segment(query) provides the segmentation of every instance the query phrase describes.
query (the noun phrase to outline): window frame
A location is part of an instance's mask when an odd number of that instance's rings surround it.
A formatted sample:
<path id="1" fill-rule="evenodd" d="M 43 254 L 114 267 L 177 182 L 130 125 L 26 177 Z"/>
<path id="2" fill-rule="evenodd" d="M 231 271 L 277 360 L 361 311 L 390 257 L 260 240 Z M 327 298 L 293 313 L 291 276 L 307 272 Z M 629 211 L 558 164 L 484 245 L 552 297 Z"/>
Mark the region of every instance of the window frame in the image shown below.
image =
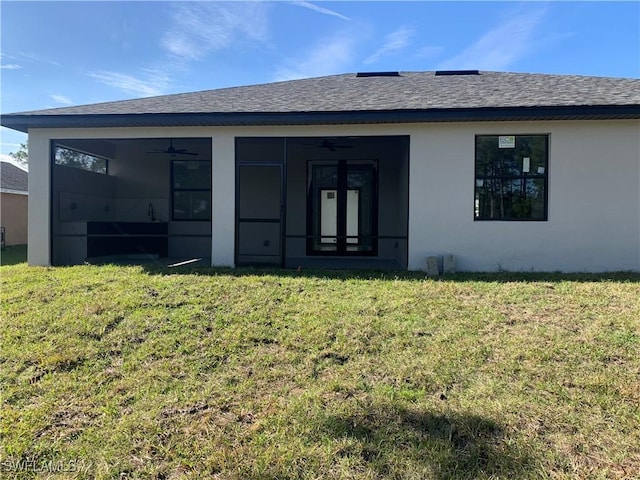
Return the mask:
<path id="1" fill-rule="evenodd" d="M 205 159 L 171 159 L 170 169 L 171 175 L 170 183 L 171 191 L 171 221 L 182 222 L 193 222 L 197 221 L 202 222 L 210 222 L 212 219 L 212 190 L 211 186 L 212 170 L 212 161 Z M 208 192 L 209 215 L 205 218 L 176 218 L 175 211 L 175 196 L 176 192 Z M 175 183 L 175 166 L 176 162 L 195 162 L 204 163 L 209 165 L 209 176 L 210 180 L 208 188 L 202 188 L 180 187 L 176 188 Z"/>
<path id="2" fill-rule="evenodd" d="M 474 188 L 473 192 L 474 204 L 474 210 L 473 215 L 474 221 L 481 222 L 544 222 L 548 221 L 549 202 L 549 194 L 548 189 L 549 181 L 549 157 L 550 133 L 526 133 L 516 134 L 492 133 L 490 134 L 476 134 L 474 138 Z M 512 217 L 492 218 L 479 216 L 479 208 L 477 205 L 478 180 L 520 181 L 533 180 L 543 180 L 544 197 L 543 198 L 543 214 L 541 218 Z M 478 175 L 478 142 L 480 138 L 495 137 L 498 142 L 500 137 L 514 137 L 516 146 L 519 137 L 542 137 L 544 140 L 544 173 L 530 173 L 522 172 L 518 175 L 514 174 L 488 175 Z"/>

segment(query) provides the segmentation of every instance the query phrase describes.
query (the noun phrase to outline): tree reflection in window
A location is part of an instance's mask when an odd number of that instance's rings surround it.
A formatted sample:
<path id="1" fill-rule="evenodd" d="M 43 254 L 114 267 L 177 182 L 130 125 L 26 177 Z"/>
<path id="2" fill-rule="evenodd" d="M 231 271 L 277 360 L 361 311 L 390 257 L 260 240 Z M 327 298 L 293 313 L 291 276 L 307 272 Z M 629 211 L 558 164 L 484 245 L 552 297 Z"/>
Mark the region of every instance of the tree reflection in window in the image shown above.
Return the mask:
<path id="1" fill-rule="evenodd" d="M 476 220 L 547 220 L 547 210 L 548 135 L 531 135 L 513 136 L 513 143 L 500 142 L 500 136 L 494 135 L 476 136 L 475 179 L 475 195 L 474 216 Z"/>

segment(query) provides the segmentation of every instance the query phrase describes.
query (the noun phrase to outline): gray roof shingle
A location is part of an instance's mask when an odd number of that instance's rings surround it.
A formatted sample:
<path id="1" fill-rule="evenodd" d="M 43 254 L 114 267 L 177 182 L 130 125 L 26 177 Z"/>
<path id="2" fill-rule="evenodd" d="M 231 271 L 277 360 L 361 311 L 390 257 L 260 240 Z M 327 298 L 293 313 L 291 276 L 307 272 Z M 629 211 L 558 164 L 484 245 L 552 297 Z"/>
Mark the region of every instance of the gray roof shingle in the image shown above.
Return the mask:
<path id="1" fill-rule="evenodd" d="M 438 75 L 434 72 L 400 72 L 398 76 L 375 76 L 359 77 L 353 73 L 248 86 L 244 86 L 103 103 L 41 110 L 3 116 L 1 124 L 14 128 L 19 118 L 38 123 L 37 118 L 53 117 L 70 119 L 75 116 L 172 115 L 183 115 L 275 114 L 317 114 L 365 112 L 370 113 L 408 111 L 439 111 L 544 107 L 577 108 L 600 106 L 631 107 L 640 107 L 640 79 L 629 79 L 567 75 L 486 72 L 482 71 L 477 75 Z"/>
<path id="2" fill-rule="evenodd" d="M 195 113 L 222 112 L 331 112 L 381 110 L 400 110 L 502 107 L 601 105 L 640 105 L 640 80 L 584 76 L 483 72 L 478 75 L 458 75 L 436 76 L 434 72 L 401 72 L 399 76 L 358 77 L 354 74 L 346 74 L 249 86 L 245 86 L 71 107 L 26 112 L 35 115 L 62 114 L 67 115 L 82 114 Z"/>
<path id="3" fill-rule="evenodd" d="M 28 173 L 24 170 L 8 162 L 0 161 L 0 186 L 2 190 L 9 190 L 25 192 L 28 191 Z"/>

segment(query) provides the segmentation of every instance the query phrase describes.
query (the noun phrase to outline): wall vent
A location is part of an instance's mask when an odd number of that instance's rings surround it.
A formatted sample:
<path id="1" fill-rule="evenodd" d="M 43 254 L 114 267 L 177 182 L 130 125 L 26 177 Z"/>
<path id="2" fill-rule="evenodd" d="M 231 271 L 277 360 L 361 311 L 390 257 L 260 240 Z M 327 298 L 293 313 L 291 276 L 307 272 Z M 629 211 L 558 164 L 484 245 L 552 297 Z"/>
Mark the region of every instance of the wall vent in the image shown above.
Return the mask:
<path id="1" fill-rule="evenodd" d="M 479 75 L 479 71 L 477 70 L 440 70 L 435 72 L 435 76 L 453 76 L 474 75 Z"/>
<path id="2" fill-rule="evenodd" d="M 399 72 L 395 71 L 390 71 L 388 72 L 358 72 L 356 75 L 357 78 L 368 77 L 398 77 L 400 76 Z"/>

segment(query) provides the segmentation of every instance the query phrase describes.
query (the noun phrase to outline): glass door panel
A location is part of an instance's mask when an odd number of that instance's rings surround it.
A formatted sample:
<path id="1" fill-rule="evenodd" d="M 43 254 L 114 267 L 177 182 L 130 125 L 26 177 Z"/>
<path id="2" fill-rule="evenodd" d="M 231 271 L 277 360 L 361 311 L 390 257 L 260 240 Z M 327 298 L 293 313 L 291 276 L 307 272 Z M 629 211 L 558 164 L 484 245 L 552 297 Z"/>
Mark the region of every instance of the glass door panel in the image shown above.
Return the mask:
<path id="1" fill-rule="evenodd" d="M 346 208 L 346 233 L 347 237 L 346 242 L 348 244 L 358 244 L 359 220 L 359 190 L 347 189 Z"/>
<path id="2" fill-rule="evenodd" d="M 321 233 L 320 243 L 325 244 L 337 244 L 337 190 L 333 189 L 322 189 L 320 192 L 320 235 Z"/>
<path id="3" fill-rule="evenodd" d="M 326 244 L 337 244 L 338 216 L 337 190 L 333 189 L 322 189 L 320 196 L 320 223 L 321 243 Z M 346 205 L 347 209 L 346 214 L 346 244 L 358 244 L 359 218 L 359 190 L 347 190 L 347 191 Z"/>
<path id="4" fill-rule="evenodd" d="M 338 178 L 338 163 L 329 164 L 325 162 L 321 164 L 312 163 L 310 173 L 309 209 L 307 223 L 308 230 L 310 237 L 308 241 L 308 249 L 314 252 L 337 252 L 338 237 L 338 192 L 337 188 Z"/>
<path id="5" fill-rule="evenodd" d="M 371 255 L 376 253 L 377 218 L 376 165 L 371 161 L 350 161 L 343 160 L 334 162 L 318 161 L 310 163 L 309 175 L 308 228 L 308 254 L 357 255 Z"/>
<path id="6" fill-rule="evenodd" d="M 374 236 L 377 235 L 375 222 L 377 217 L 376 213 L 377 207 L 377 198 L 375 194 L 375 172 L 373 164 L 356 164 L 347 166 L 347 230 L 347 252 L 372 252 L 374 248 Z M 349 192 L 353 192 L 350 198 Z"/>

